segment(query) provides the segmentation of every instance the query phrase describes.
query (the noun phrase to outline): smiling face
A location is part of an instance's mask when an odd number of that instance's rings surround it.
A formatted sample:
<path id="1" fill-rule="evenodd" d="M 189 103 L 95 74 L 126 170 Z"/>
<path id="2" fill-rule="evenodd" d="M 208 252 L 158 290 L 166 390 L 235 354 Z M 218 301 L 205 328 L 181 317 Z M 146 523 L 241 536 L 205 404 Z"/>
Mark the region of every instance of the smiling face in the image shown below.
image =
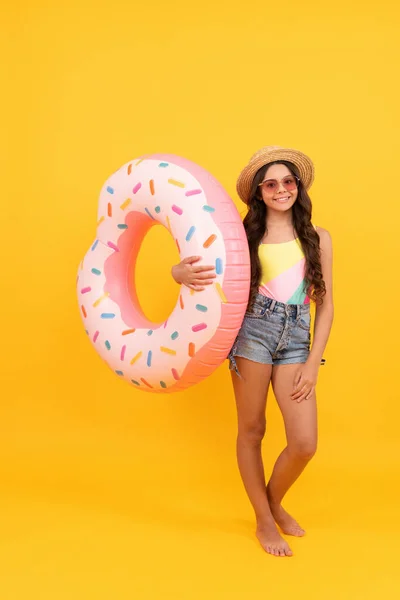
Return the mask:
<path id="1" fill-rule="evenodd" d="M 276 190 L 268 190 L 268 182 L 263 184 L 259 189 L 262 195 L 262 198 L 268 209 L 283 212 L 291 209 L 297 198 L 298 194 L 298 188 L 296 187 L 288 191 L 284 186 L 282 181 L 289 177 L 293 179 L 294 177 L 286 165 L 280 164 L 272 164 L 267 170 L 264 176 L 263 181 L 270 179 L 278 180 L 278 186 Z"/>

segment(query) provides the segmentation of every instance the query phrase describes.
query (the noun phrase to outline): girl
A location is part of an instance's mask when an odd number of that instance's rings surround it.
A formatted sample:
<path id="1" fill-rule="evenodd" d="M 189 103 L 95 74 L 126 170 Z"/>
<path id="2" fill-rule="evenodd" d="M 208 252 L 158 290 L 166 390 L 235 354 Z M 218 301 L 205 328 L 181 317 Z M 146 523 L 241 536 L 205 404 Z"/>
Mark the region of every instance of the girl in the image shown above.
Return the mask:
<path id="1" fill-rule="evenodd" d="M 275 146 L 268 146 L 258 151 L 241 173 L 237 182 L 237 193 L 249 208 L 243 222 L 249 246 L 251 265 L 251 280 L 249 302 L 242 325 L 228 356 L 238 415 L 237 458 L 241 476 L 256 517 L 256 536 L 265 551 L 276 556 L 293 556 L 289 545 L 281 536 L 277 527 L 286 535 L 303 536 L 306 531 L 283 509 L 282 500 L 315 453 L 317 444 L 317 413 L 315 389 L 322 357 L 328 340 L 333 320 L 332 269 L 332 243 L 328 230 L 312 225 L 312 204 L 307 192 L 314 180 L 314 166 L 309 157 L 297 150 Z M 284 420 L 287 444 L 275 463 L 271 477 L 266 486 L 261 449 L 266 427 L 266 403 L 270 382 Z M 213 266 L 195 266 L 201 257 L 189 257 L 171 269 L 175 281 L 198 291 L 214 282 Z M 310 350 L 310 301 L 315 302 L 316 311 L 313 346 Z"/>

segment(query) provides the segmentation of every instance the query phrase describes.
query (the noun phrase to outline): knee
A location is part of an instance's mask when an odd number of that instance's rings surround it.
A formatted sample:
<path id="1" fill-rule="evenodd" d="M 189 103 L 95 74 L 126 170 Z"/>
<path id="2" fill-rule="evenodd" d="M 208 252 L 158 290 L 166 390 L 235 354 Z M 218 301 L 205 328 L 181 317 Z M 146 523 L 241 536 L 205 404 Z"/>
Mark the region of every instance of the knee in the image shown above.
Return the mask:
<path id="1" fill-rule="evenodd" d="M 260 445 L 265 435 L 266 429 L 266 423 L 267 422 L 263 421 L 258 422 L 248 423 L 239 427 L 238 436 L 238 442 L 242 443 L 247 445 L 256 446 Z"/>
<path id="2" fill-rule="evenodd" d="M 309 438 L 311 439 L 298 440 L 288 445 L 288 450 L 296 459 L 304 461 L 308 461 L 312 459 L 316 453 L 317 449 L 317 444 L 316 440 Z"/>

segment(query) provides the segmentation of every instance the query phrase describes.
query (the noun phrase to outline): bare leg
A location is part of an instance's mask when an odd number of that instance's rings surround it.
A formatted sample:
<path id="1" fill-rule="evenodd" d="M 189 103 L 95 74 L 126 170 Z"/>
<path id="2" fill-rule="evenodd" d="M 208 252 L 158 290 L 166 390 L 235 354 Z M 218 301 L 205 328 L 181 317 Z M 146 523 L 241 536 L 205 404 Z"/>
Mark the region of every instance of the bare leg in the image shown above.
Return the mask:
<path id="1" fill-rule="evenodd" d="M 316 396 L 314 391 L 310 398 L 299 403 L 292 401 L 290 397 L 293 387 L 294 374 L 300 365 L 281 365 L 273 367 L 272 380 L 273 389 L 284 420 L 287 441 L 287 445 L 276 461 L 267 489 L 270 508 L 276 522 L 284 533 L 296 536 L 302 536 L 306 533 L 300 526 L 283 508 L 281 504 L 284 497 L 289 489 L 298 478 L 316 451 L 317 443 L 317 417 Z"/>
<path id="2" fill-rule="evenodd" d="M 238 418 L 237 457 L 240 472 L 245 488 L 256 514 L 257 526 L 256 534 L 265 551 L 276 556 L 291 556 L 292 552 L 284 539 L 280 536 L 270 510 L 266 490 L 264 471 L 261 452 L 261 444 L 265 433 L 266 423 L 265 410 L 272 369 L 270 365 L 261 364 L 236 356 L 237 365 L 242 378 L 241 380 L 234 371 L 231 372 L 236 401 Z"/>

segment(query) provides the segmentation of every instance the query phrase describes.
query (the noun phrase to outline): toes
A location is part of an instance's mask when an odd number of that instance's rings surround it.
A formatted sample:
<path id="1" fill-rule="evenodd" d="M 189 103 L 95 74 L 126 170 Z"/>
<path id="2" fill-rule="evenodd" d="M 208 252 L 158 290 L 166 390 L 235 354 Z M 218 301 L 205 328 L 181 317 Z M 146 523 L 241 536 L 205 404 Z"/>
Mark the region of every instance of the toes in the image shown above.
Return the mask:
<path id="1" fill-rule="evenodd" d="M 287 549 L 286 547 L 286 555 L 289 556 L 293 556 L 293 554 L 292 550 L 288 547 Z"/>
<path id="2" fill-rule="evenodd" d="M 280 554 L 278 554 L 282 557 L 286 556 L 285 555 L 285 551 L 284 548 L 281 548 L 280 550 Z"/>

